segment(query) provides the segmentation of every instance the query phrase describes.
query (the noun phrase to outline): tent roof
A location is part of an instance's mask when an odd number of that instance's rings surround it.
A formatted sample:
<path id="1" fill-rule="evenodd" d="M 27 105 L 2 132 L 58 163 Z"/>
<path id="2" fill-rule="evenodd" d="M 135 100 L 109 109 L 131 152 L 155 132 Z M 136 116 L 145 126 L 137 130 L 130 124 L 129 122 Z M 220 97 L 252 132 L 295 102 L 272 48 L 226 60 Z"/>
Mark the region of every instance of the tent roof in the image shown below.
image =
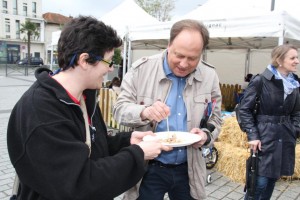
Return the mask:
<path id="1" fill-rule="evenodd" d="M 198 7 L 185 15 L 182 16 L 177 19 L 188 19 L 207 20 L 227 18 L 231 18 L 247 16 L 247 17 L 262 14 L 268 11 L 270 11 L 271 6 L 267 5 L 271 3 L 271 1 L 251 0 L 225 0 L 227 1 L 221 0 L 209 0 L 203 5 Z"/>
<path id="2" fill-rule="evenodd" d="M 279 44 L 279 38 L 284 38 L 284 42 L 288 42 L 300 46 L 300 35 L 298 34 L 300 31 L 300 21 L 294 18 L 284 11 L 277 11 L 272 12 L 268 11 L 263 14 L 257 15 L 239 17 L 229 18 L 222 17 L 219 19 L 213 19 L 201 20 L 207 27 L 210 33 L 210 41 L 209 48 L 226 48 L 230 49 L 237 48 L 250 48 L 259 49 L 272 48 Z M 129 39 L 133 41 L 132 46 L 133 49 L 142 47 L 141 43 L 154 46 L 158 43 L 160 48 L 165 48 L 165 43 L 163 43 L 159 40 L 168 40 L 170 29 L 174 22 L 166 22 L 166 23 L 153 26 L 141 27 L 129 30 Z"/>
<path id="3" fill-rule="evenodd" d="M 159 21 L 155 18 L 150 15 L 144 10 L 135 3 L 134 0 L 124 0 L 124 1 L 108 13 L 101 17 L 100 20 L 116 29 L 118 33 L 119 34 L 123 37 L 126 33 L 126 31 L 127 27 L 140 25 L 155 24 L 159 23 Z"/>

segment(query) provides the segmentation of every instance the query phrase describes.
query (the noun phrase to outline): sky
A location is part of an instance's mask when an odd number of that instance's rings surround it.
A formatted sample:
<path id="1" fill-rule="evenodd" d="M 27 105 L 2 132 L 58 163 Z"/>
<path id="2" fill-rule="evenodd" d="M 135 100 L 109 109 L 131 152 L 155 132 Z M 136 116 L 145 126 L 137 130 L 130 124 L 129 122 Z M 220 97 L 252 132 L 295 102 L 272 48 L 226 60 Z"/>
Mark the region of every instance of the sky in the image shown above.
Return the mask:
<path id="1" fill-rule="evenodd" d="M 99 18 L 111 10 L 119 4 L 125 0 L 42 0 L 43 13 L 48 12 L 52 12 L 62 14 L 66 16 L 71 16 L 75 17 L 79 15 L 91 15 L 97 18 Z M 170 13 L 173 18 L 184 15 L 209 1 L 210 0 L 175 0 L 175 9 Z M 299 0 L 275 0 L 275 9 L 282 9 L 290 11 L 290 13 L 296 13 L 297 17 L 300 16 L 299 12 L 300 2 Z M 261 4 L 267 5 L 269 10 L 272 0 L 253 0 Z M 223 3 L 232 1 L 230 0 L 219 0 Z M 234 5 L 232 5 L 232 9 L 235 9 Z M 227 11 L 230 12 L 230 10 Z"/>
<path id="2" fill-rule="evenodd" d="M 50 12 L 58 13 L 67 16 L 71 15 L 75 17 L 79 15 L 79 14 L 84 15 L 91 15 L 97 18 L 99 18 L 122 2 L 124 0 L 42 0 L 43 13 Z M 174 17 L 183 15 L 196 8 L 200 5 L 204 4 L 208 0 L 175 0 L 175 8 L 171 14 Z"/>

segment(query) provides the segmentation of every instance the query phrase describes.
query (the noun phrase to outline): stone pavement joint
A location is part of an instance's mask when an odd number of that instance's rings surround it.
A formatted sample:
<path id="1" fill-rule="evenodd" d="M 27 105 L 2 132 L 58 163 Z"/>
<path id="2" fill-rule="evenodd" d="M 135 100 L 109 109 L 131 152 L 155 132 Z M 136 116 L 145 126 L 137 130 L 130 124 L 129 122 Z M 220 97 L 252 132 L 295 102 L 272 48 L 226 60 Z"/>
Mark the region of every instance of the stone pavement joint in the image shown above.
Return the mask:
<path id="1" fill-rule="evenodd" d="M 14 169 L 10 162 L 7 150 L 6 135 L 7 124 L 10 113 L 14 105 L 35 80 L 34 75 L 24 76 L 11 76 L 5 77 L 0 74 L 0 86 L 1 90 L 0 97 L 0 200 L 8 200 L 10 196 L 12 189 L 14 178 Z M 230 181 L 231 180 L 213 169 L 210 173 L 212 177 L 212 182 L 206 185 L 206 193 L 208 197 L 207 200 L 242 200 L 244 197 L 244 185 Z M 271 200 L 300 200 L 300 180 L 295 180 L 291 182 L 281 180 L 276 183 L 275 189 Z M 123 195 L 119 195 L 115 200 L 121 200 Z M 169 200 L 167 194 L 164 199 Z"/>

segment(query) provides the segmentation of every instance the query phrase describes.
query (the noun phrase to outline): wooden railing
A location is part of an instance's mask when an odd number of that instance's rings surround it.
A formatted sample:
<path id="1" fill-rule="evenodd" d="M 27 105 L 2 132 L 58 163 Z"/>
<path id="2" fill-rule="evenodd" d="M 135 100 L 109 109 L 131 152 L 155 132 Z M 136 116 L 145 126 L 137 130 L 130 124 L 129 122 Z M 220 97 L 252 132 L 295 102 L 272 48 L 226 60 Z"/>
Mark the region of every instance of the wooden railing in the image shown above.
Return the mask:
<path id="1" fill-rule="evenodd" d="M 239 94 L 242 90 L 241 89 L 241 85 L 235 84 L 236 85 L 228 84 L 220 84 L 221 91 L 222 95 L 222 110 L 231 111 L 233 111 L 235 107 L 238 102 L 238 98 Z"/>
<path id="2" fill-rule="evenodd" d="M 129 127 L 128 127 L 118 124 L 116 120 L 114 120 L 113 115 L 113 106 L 115 103 L 117 98 L 117 94 L 111 89 L 105 88 L 101 88 L 99 94 L 99 104 L 102 114 L 102 116 L 106 125 L 108 128 L 117 129 L 120 131 L 128 131 L 133 130 Z"/>

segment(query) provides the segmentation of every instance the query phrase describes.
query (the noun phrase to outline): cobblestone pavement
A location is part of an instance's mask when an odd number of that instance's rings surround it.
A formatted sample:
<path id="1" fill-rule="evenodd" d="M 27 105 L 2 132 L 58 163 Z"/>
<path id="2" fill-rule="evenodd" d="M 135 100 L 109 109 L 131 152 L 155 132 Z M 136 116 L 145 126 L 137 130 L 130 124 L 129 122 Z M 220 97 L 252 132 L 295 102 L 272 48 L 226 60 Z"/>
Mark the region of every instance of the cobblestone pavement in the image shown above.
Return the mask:
<path id="1" fill-rule="evenodd" d="M 29 76 L 17 75 L 5 77 L 5 75 L 0 69 L 0 139 L 0 200 L 8 200 L 11 192 L 15 173 L 8 156 L 6 140 L 6 132 L 8 120 L 11 111 L 14 105 L 21 96 L 29 87 L 36 78 L 31 74 Z M 207 200 L 217 200 L 221 199 L 228 200 L 236 200 L 243 199 L 243 185 L 231 181 L 220 173 L 219 172 L 211 171 L 212 178 L 212 182 L 206 186 L 206 191 L 208 196 Z M 272 198 L 272 200 L 300 200 L 300 181 L 294 181 L 290 182 L 286 181 L 279 181 L 276 185 Z M 122 194 L 114 199 L 117 200 L 122 200 Z M 164 199 L 168 199 L 167 195 Z"/>

